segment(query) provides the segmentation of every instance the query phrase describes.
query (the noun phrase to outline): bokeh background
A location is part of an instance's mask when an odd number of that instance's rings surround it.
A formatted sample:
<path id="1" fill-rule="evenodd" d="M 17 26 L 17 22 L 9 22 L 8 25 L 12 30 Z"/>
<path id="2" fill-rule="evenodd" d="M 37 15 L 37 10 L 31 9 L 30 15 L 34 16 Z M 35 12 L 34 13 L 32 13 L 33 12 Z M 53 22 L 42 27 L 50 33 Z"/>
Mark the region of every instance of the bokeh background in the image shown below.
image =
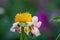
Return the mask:
<path id="1" fill-rule="evenodd" d="M 14 22 L 14 18 L 17 13 L 22 12 L 30 12 L 34 17 L 34 15 L 38 16 L 39 20 L 42 21 L 42 24 L 40 28 L 39 27 L 41 34 L 41 35 L 35 38 L 31 38 L 33 39 L 29 38 L 29 40 L 56 40 L 57 37 L 60 33 L 60 22 L 53 22 L 51 19 L 57 16 L 60 16 L 60 0 L 0 0 L 0 40 L 20 40 L 20 34 L 15 32 L 16 33 L 11 32 L 10 29 L 12 25 Z M 58 40 L 60 40 L 59 38 Z"/>

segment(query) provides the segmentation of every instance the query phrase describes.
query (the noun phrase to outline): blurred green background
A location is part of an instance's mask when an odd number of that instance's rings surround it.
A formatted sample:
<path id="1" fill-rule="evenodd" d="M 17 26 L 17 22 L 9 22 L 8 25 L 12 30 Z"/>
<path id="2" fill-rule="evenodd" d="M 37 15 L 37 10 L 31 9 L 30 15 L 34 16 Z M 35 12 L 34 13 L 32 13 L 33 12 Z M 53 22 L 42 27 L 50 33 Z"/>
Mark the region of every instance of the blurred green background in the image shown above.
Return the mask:
<path id="1" fill-rule="evenodd" d="M 46 0 L 45 1 L 43 0 L 42 2 L 41 0 L 0 0 L 0 40 L 19 40 L 20 39 L 20 34 L 19 33 L 17 33 L 16 32 L 14 33 L 10 31 L 10 28 L 11 28 L 12 24 L 14 23 L 14 18 L 16 14 L 20 12 L 25 12 L 27 11 L 30 12 L 33 16 L 36 15 L 38 10 L 43 9 L 46 10 L 48 12 L 47 14 L 48 14 L 48 21 L 50 25 L 47 26 L 52 27 L 49 30 L 41 30 L 41 35 L 39 37 L 36 37 L 37 38 L 31 39 L 30 37 L 29 40 L 56 40 L 56 37 L 60 34 L 60 22 L 52 22 L 52 21 L 50 21 L 51 18 L 55 17 L 55 16 L 60 16 L 60 0 Z M 45 6 L 43 5 L 45 3 L 47 4 Z M 47 3 L 46 2 L 47 2 Z M 50 25 L 51 25 L 51 26 Z M 59 39 L 60 40 L 60 39 Z"/>

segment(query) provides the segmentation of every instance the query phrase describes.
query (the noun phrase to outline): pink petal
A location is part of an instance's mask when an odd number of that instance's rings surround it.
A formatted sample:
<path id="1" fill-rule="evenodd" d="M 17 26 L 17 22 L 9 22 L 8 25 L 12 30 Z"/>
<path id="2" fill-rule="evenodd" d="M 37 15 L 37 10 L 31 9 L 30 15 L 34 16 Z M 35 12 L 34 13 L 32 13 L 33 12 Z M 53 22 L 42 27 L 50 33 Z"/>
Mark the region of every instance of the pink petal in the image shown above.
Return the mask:
<path id="1" fill-rule="evenodd" d="M 40 20 L 36 25 L 37 28 L 41 28 L 40 27 L 42 23 Z"/>
<path id="2" fill-rule="evenodd" d="M 32 34 L 36 35 L 34 36 L 39 36 L 40 34 L 40 32 L 38 28 L 37 27 L 33 27 L 35 28 L 31 30 Z"/>
<path id="3" fill-rule="evenodd" d="M 14 23 L 10 30 L 13 32 L 15 32 L 19 30 L 19 27 L 17 26 L 18 22 L 17 22 L 15 23 Z"/>

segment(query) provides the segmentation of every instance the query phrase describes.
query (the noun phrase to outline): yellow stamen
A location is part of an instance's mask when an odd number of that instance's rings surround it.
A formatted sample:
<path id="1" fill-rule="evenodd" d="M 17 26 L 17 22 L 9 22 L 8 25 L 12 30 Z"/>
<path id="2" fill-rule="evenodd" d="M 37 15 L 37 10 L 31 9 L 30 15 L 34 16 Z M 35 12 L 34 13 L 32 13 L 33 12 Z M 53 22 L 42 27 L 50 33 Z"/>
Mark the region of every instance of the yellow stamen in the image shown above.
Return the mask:
<path id="1" fill-rule="evenodd" d="M 21 14 L 21 13 L 16 14 L 15 18 L 15 22 L 31 22 L 32 21 L 32 17 L 30 13 L 28 12 L 24 13 Z"/>
<path id="2" fill-rule="evenodd" d="M 28 27 L 24 27 L 24 30 L 27 34 L 27 36 L 30 31 L 30 28 Z"/>

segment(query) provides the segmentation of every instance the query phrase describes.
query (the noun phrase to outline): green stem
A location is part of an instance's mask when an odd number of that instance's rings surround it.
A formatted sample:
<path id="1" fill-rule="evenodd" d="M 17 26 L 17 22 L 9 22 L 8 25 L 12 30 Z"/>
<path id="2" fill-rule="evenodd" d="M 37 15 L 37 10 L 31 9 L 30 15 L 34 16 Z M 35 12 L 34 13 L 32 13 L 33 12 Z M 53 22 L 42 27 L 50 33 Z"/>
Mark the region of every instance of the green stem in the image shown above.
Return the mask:
<path id="1" fill-rule="evenodd" d="M 25 40 L 28 40 L 28 36 L 26 34 L 25 36 Z"/>
<path id="2" fill-rule="evenodd" d="M 23 40 L 23 27 L 21 27 L 20 39 L 21 40 Z"/>

